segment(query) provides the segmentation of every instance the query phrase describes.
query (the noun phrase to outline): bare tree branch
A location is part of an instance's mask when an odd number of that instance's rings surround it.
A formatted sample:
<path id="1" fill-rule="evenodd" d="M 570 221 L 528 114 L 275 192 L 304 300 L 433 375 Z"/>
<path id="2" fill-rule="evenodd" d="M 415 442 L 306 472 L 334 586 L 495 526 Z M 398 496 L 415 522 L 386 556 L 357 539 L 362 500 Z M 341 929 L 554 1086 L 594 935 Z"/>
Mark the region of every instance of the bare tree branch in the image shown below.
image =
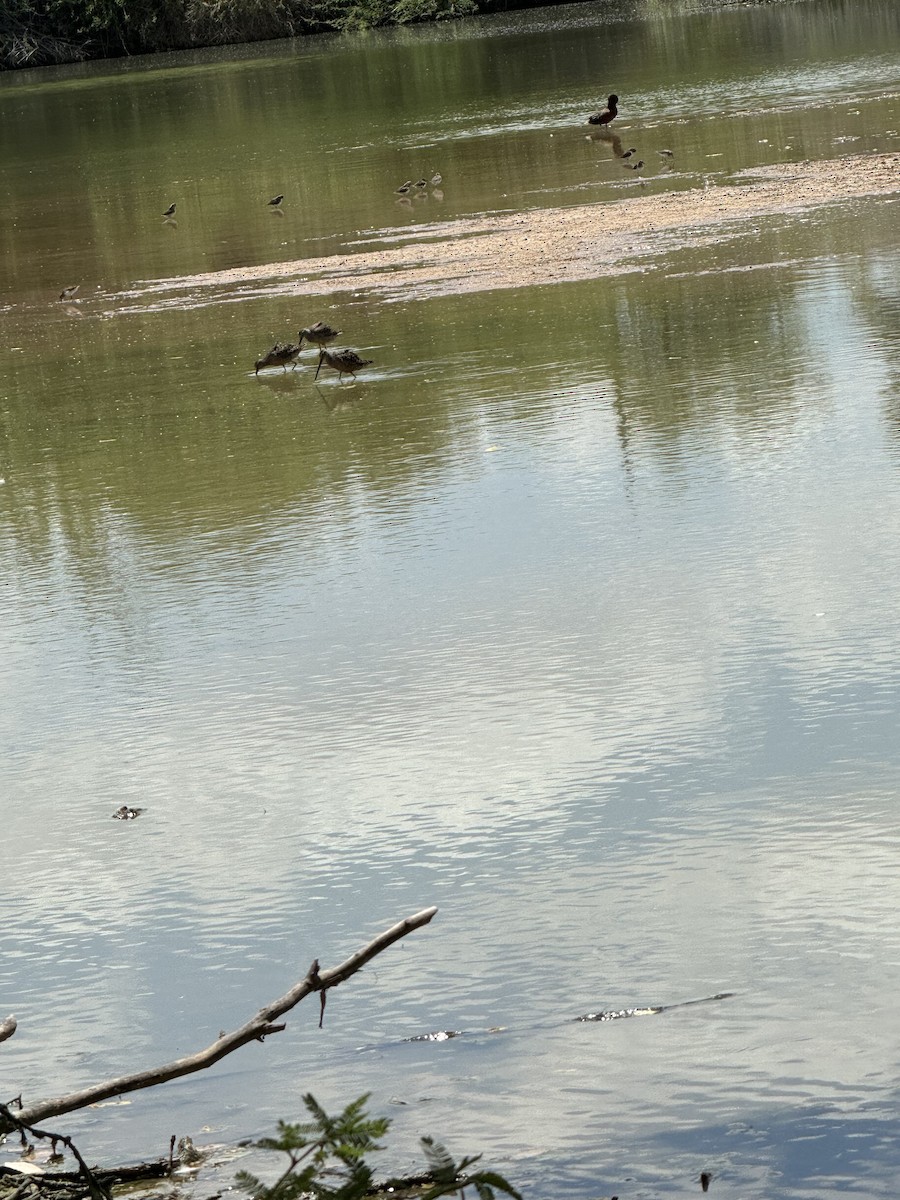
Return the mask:
<path id="1" fill-rule="evenodd" d="M 76 1092 L 48 1099 L 22 1108 L 17 1114 L 19 1122 L 27 1125 L 90 1105 L 121 1094 L 149 1087 L 207 1068 L 245 1044 L 284 1029 L 286 1025 L 273 1023 L 314 991 L 324 992 L 348 979 L 373 958 L 407 934 L 429 923 L 438 909 L 430 907 L 400 921 L 334 968 L 319 972 L 318 959 L 313 963 L 305 978 L 279 999 L 264 1007 L 250 1020 L 233 1032 L 222 1034 L 210 1047 L 162 1066 L 108 1080 Z M 9 1129 L 0 1115 L 0 1134 Z"/>
<path id="2" fill-rule="evenodd" d="M 14 1033 L 17 1027 L 15 1016 L 11 1015 L 4 1019 L 0 1019 L 0 1042 L 10 1038 Z"/>

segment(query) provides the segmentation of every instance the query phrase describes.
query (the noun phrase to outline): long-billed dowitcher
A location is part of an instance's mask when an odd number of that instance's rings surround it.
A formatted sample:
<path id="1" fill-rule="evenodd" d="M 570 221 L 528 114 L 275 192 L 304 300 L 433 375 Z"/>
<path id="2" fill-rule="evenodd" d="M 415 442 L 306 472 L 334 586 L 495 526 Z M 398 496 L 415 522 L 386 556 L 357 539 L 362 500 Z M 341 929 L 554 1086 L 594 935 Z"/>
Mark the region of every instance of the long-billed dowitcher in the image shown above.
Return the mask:
<path id="1" fill-rule="evenodd" d="M 298 343 L 301 348 L 304 339 L 317 346 L 321 350 L 338 337 L 341 331 L 336 329 L 321 321 L 317 322 L 311 326 L 300 330 L 298 336 Z"/>
<path id="2" fill-rule="evenodd" d="M 618 114 L 617 106 L 618 100 L 618 96 L 613 94 L 608 97 L 607 106 L 587 118 L 588 123 L 595 125 L 605 126 L 615 119 Z"/>
<path id="3" fill-rule="evenodd" d="M 357 352 L 351 349 L 337 349 L 332 351 L 322 348 L 320 352 L 320 358 L 315 377 L 316 379 L 323 364 L 338 372 L 340 383 L 345 372 L 354 377 L 357 371 L 370 364 L 375 360 L 363 360 Z"/>
<path id="4" fill-rule="evenodd" d="M 255 363 L 255 373 L 258 374 L 261 369 L 270 366 L 281 365 L 286 374 L 287 366 L 290 362 L 292 370 L 296 368 L 296 359 L 300 352 L 300 346 L 290 344 L 283 346 L 276 343 L 264 356 Z"/>

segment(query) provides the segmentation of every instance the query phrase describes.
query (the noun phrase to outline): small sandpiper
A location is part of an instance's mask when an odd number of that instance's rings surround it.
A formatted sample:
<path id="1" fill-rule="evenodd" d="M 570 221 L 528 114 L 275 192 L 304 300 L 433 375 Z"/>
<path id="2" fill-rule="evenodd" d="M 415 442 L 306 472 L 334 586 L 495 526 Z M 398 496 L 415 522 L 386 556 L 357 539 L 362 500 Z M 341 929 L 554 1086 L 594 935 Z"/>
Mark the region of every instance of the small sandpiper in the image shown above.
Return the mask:
<path id="1" fill-rule="evenodd" d="M 291 364 L 292 370 L 296 368 L 296 359 L 300 352 L 300 346 L 288 345 L 282 346 L 276 343 L 266 354 L 255 363 L 255 372 L 257 376 L 261 369 L 270 366 L 282 365 L 284 374 L 287 370 L 287 365 Z"/>
<path id="2" fill-rule="evenodd" d="M 298 343 L 301 348 L 304 339 L 317 346 L 321 350 L 338 337 L 341 331 L 332 327 L 322 321 L 318 321 L 310 327 L 299 330 Z"/>
<path id="3" fill-rule="evenodd" d="M 374 360 L 363 360 L 356 351 L 349 349 L 338 349 L 331 351 L 323 348 L 320 352 L 320 358 L 316 373 L 316 379 L 323 363 L 332 369 L 338 371 L 340 383 L 345 372 L 355 378 L 356 372 L 366 366 L 371 365 Z"/>

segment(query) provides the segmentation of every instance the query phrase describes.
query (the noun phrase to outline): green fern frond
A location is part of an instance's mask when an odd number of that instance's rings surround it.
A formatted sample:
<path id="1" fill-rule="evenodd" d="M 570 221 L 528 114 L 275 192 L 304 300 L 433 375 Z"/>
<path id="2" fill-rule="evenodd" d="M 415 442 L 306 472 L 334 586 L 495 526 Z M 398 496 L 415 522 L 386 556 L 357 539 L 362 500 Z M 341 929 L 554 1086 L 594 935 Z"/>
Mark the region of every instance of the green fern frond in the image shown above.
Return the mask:
<path id="1" fill-rule="evenodd" d="M 288 1157 L 288 1165 L 275 1183 L 268 1187 L 249 1171 L 238 1171 L 236 1185 L 254 1200 L 362 1200 L 372 1187 L 372 1170 L 365 1160 L 367 1155 L 382 1148 L 379 1142 L 391 1126 L 389 1119 L 369 1116 L 364 1108 L 369 1098 L 368 1093 L 351 1102 L 337 1116 L 330 1116 L 311 1094 L 306 1094 L 302 1100 L 312 1120 L 304 1123 L 278 1122 L 276 1137 L 260 1139 L 256 1144 L 260 1148 L 284 1152 Z M 467 1170 L 481 1160 L 481 1155 L 465 1156 L 457 1163 L 445 1146 L 430 1137 L 422 1137 L 421 1142 L 434 1184 L 421 1195 L 420 1200 L 434 1200 L 454 1194 L 464 1197 L 464 1188 L 474 1187 L 479 1200 L 496 1200 L 495 1192 L 520 1200 L 520 1194 L 497 1172 L 483 1171 L 470 1175 Z"/>
<path id="2" fill-rule="evenodd" d="M 420 1139 L 429 1169 L 437 1184 L 445 1184 L 454 1183 L 459 1172 L 457 1166 L 449 1152 L 443 1144 L 436 1142 L 430 1136 L 424 1136 Z"/>
<path id="3" fill-rule="evenodd" d="M 515 1200 L 523 1200 L 520 1194 L 500 1173 L 489 1171 L 482 1171 L 466 1180 L 467 1185 L 472 1184 L 481 1200 L 494 1200 L 495 1190 L 510 1196 Z"/>

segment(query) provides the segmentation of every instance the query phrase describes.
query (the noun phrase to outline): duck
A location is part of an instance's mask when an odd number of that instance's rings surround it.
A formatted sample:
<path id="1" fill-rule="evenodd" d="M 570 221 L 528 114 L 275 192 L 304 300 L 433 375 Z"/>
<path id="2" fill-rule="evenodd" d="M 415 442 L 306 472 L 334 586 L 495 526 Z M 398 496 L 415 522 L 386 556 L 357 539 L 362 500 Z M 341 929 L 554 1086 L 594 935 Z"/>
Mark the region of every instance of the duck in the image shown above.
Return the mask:
<path id="1" fill-rule="evenodd" d="M 292 371 L 296 366 L 296 359 L 300 352 L 300 346 L 290 344 L 283 346 L 276 343 L 264 356 L 255 363 L 255 372 L 257 376 L 261 369 L 269 366 L 282 365 L 284 373 L 286 373 L 288 363 L 292 364 Z"/>
<path id="2" fill-rule="evenodd" d="M 590 115 L 587 119 L 588 123 L 595 125 L 605 126 L 615 119 L 618 114 L 617 108 L 618 100 L 618 96 L 614 94 L 610 94 L 607 100 L 607 106 L 599 111 Z"/>
<path id="3" fill-rule="evenodd" d="M 317 321 L 313 326 L 299 330 L 298 342 L 301 347 L 304 339 L 318 346 L 320 350 L 335 340 L 342 332 L 321 321 Z"/>
<path id="4" fill-rule="evenodd" d="M 337 349 L 332 351 L 322 348 L 320 352 L 320 357 L 315 378 L 317 378 L 322 365 L 326 365 L 332 369 L 338 371 L 340 383 L 345 372 L 354 377 L 356 372 L 366 366 L 371 365 L 374 360 L 363 360 L 355 350 L 349 349 Z"/>
<path id="5" fill-rule="evenodd" d="M 126 820 L 130 820 L 135 819 L 145 811 L 144 808 L 139 808 L 126 805 L 123 805 L 112 814 L 113 819 Z"/>

